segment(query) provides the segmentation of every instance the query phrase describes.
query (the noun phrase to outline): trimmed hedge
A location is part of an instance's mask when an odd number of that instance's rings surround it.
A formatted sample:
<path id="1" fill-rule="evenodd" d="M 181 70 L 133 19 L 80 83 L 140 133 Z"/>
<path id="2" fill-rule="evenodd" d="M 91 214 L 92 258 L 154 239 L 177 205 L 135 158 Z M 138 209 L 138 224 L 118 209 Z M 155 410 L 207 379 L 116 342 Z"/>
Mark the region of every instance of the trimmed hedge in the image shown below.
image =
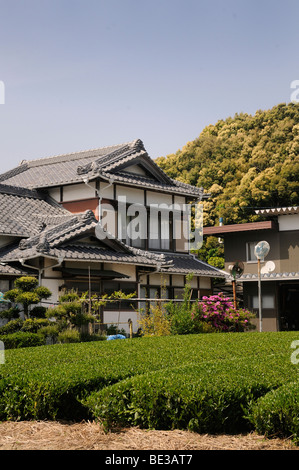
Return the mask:
<path id="1" fill-rule="evenodd" d="M 279 361 L 268 358 L 261 364 L 260 359 L 251 359 L 250 364 L 246 359 L 238 362 L 229 359 L 218 362 L 187 366 L 150 373 L 134 377 L 120 382 L 93 393 L 87 398 L 86 403 L 95 418 L 109 428 L 116 424 L 126 426 L 139 426 L 143 428 L 166 429 L 187 429 L 202 433 L 238 433 L 252 429 L 248 416 L 253 403 L 270 390 L 278 387 L 286 381 L 293 372 L 292 366 L 286 369 L 284 360 Z"/>
<path id="2" fill-rule="evenodd" d="M 35 333 L 27 332 L 23 331 L 20 331 L 13 333 L 1 336 L 0 335 L 0 340 L 4 342 L 5 349 L 9 349 L 22 348 L 40 346 L 44 344 L 44 339 L 39 335 Z"/>
<path id="3" fill-rule="evenodd" d="M 257 432 L 264 434 L 268 436 L 290 437 L 297 443 L 299 443 L 299 380 L 285 384 L 276 390 L 272 390 L 264 396 L 259 399 L 253 408 L 250 416 L 250 420 Z"/>

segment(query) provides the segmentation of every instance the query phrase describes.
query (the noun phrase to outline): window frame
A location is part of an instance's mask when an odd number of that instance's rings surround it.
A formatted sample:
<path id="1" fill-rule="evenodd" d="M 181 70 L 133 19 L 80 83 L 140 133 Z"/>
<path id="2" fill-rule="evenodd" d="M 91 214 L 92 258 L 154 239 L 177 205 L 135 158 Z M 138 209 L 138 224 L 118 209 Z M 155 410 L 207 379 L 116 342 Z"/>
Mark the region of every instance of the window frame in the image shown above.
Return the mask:
<path id="1" fill-rule="evenodd" d="M 252 245 L 256 246 L 258 242 L 256 241 L 248 241 L 250 242 L 246 242 L 246 262 L 249 263 L 253 264 L 257 264 L 258 260 L 255 256 L 255 259 L 250 259 L 250 246 Z"/>

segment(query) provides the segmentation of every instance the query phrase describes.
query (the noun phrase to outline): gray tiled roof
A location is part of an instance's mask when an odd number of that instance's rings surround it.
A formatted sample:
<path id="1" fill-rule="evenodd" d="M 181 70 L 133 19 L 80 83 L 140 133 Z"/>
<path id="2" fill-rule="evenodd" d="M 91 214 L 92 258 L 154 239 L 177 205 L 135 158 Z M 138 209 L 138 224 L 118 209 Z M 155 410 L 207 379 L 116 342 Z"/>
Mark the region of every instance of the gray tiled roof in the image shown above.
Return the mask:
<path id="1" fill-rule="evenodd" d="M 65 261 L 73 261 L 104 262 L 120 264 L 127 264 L 152 267 L 156 268 L 159 262 L 152 252 L 118 252 L 111 249 L 103 249 L 102 247 L 77 243 L 69 244 L 65 243 L 55 248 L 49 248 L 47 253 L 41 253 L 32 247 L 21 251 L 16 245 L 5 250 L 0 250 L 0 256 L 8 262 L 15 261 L 21 258 L 27 259 L 32 258 L 43 254 L 57 259 L 61 258 Z M 199 260 L 188 254 L 184 255 L 166 255 L 162 264 L 161 272 L 167 273 L 184 275 L 191 274 L 211 277 L 226 278 L 227 274 Z"/>
<path id="2" fill-rule="evenodd" d="M 70 218 L 71 214 L 50 198 L 34 190 L 30 190 L 25 188 L 14 187 L 0 184 L 0 233 L 3 235 L 13 235 L 23 237 L 27 237 L 39 233 L 42 228 L 45 224 L 50 225 L 54 225 L 62 221 Z"/>
<path id="3" fill-rule="evenodd" d="M 163 272 L 186 274 L 191 273 L 205 276 L 224 277 L 223 273 L 190 255 L 174 255 L 151 252 L 131 247 L 110 235 L 107 239 L 99 238 L 97 244 L 84 242 L 81 240 L 91 235 L 95 236 L 98 230 L 103 230 L 99 227 L 92 211 L 87 211 L 83 214 L 74 215 L 54 227 L 46 228 L 41 232 L 19 242 L 0 249 L 0 260 L 10 263 L 16 262 L 21 259 L 28 260 L 42 256 L 69 261 L 123 263 L 155 268 L 160 267 Z"/>
<path id="4" fill-rule="evenodd" d="M 200 260 L 191 254 L 172 254 L 170 255 L 166 255 L 166 260 L 171 260 L 174 266 L 166 270 L 167 269 L 162 268 L 162 271 L 172 273 L 185 275 L 190 274 L 212 277 L 219 278 L 224 278 L 229 276 L 228 274 Z"/>
<path id="5" fill-rule="evenodd" d="M 105 156 L 122 147 L 123 145 L 114 146 L 68 154 L 26 161 L 21 162 L 19 166 L 0 175 L 0 182 L 7 184 L 23 187 L 32 188 L 38 188 L 59 185 L 65 183 L 78 182 L 82 181 L 82 177 L 77 172 L 77 168 L 91 164 L 97 159 Z"/>
<path id="6" fill-rule="evenodd" d="M 36 273 L 37 272 L 26 268 L 22 268 L 14 266 L 11 266 L 7 264 L 0 264 L 0 276 L 6 276 L 4 277 L 10 276 L 14 276 L 12 277 L 18 276 L 35 275 Z"/>
<path id="7" fill-rule="evenodd" d="M 109 234 L 105 241 L 101 236 L 97 238 L 100 229 L 93 212 L 89 210 L 82 214 L 74 215 L 66 210 L 44 193 L 39 190 L 20 187 L 0 183 L 0 234 L 13 236 L 22 239 L 18 241 L 14 241 L 11 245 L 0 247 L 0 261 L 8 264 L 0 266 L 0 275 L 15 276 L 26 274 L 27 270 L 20 265 L 20 260 L 29 260 L 42 256 L 56 259 L 60 258 L 65 260 L 76 261 L 119 263 L 144 266 L 145 270 L 149 267 L 153 269 L 161 268 L 162 272 L 185 274 L 191 273 L 204 276 L 223 277 L 223 273 L 190 255 L 163 254 L 141 250 L 129 246 Z M 102 154 L 112 167 L 123 149 L 115 148 L 109 155 Z M 88 243 L 83 240 L 91 236 L 98 239 L 96 243 Z M 61 164 L 73 162 L 72 157 L 59 159 Z M 89 174 L 93 169 L 81 167 L 80 172 Z M 170 186 L 170 179 L 164 178 L 164 187 Z M 45 165 L 49 169 L 53 162 L 49 158 Z M 137 175 L 128 175 L 127 178 L 136 179 Z M 124 159 L 130 158 L 129 150 Z M 140 151 L 140 143 L 135 145 Z M 31 168 L 36 168 L 39 166 L 34 164 Z M 90 155 L 85 159 L 85 164 L 88 159 Z M 21 171 L 16 177 L 22 175 Z M 184 187 L 182 182 L 179 186 Z M 153 182 L 148 184 L 158 184 Z"/>
<path id="8" fill-rule="evenodd" d="M 80 152 L 28 161 L 24 161 L 17 167 L 0 175 L 0 182 L 15 186 L 27 188 L 45 188 L 82 182 L 84 177 L 88 177 L 91 180 L 101 176 L 104 178 L 114 177 L 116 182 L 158 190 L 198 197 L 203 195 L 202 189 L 171 179 L 148 155 L 141 140 L 139 139 L 129 143 Z M 123 171 L 124 166 L 131 162 L 134 163 L 138 158 L 143 160 L 145 164 L 150 166 L 153 173 L 153 177 L 144 177 L 137 175 L 129 174 Z"/>
<path id="9" fill-rule="evenodd" d="M 98 245 L 76 242 L 76 238 L 81 238 L 90 235 L 95 235 L 96 229 L 100 229 L 92 211 L 88 210 L 83 214 L 73 215 L 60 224 L 46 228 L 37 234 L 27 239 L 23 239 L 19 242 L 0 249 L 0 259 L 7 262 L 18 261 L 20 258 L 25 259 L 35 258 L 41 256 L 55 257 L 56 258 L 61 257 L 72 260 L 107 261 L 113 261 L 124 262 L 132 264 L 142 264 L 156 266 L 158 262 L 166 265 L 170 264 L 163 255 L 148 252 L 131 247 L 110 235 L 107 239 L 98 242 Z"/>

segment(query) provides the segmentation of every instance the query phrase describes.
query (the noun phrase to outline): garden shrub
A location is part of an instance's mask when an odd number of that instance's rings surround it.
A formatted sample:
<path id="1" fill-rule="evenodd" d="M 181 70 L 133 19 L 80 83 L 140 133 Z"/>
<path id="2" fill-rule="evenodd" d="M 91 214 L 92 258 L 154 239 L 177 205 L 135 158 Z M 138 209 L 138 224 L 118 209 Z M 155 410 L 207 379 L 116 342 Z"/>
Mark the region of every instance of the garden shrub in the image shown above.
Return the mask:
<path id="1" fill-rule="evenodd" d="M 18 319 L 9 321 L 6 325 L 0 327 L 0 335 L 10 334 L 19 331 L 37 333 L 37 332 L 41 327 L 46 326 L 50 324 L 49 320 L 45 319 L 39 319 L 31 318 L 26 320 Z"/>
<path id="2" fill-rule="evenodd" d="M 30 313 L 30 317 L 39 318 L 46 318 L 46 314 L 47 308 L 42 306 L 35 306 L 35 307 L 31 309 Z"/>
<path id="3" fill-rule="evenodd" d="M 7 324 L 1 327 L 0 328 L 0 335 L 4 335 L 14 333 L 20 330 L 21 329 L 24 322 L 23 320 L 19 318 L 19 319 L 9 321 Z"/>
<path id="4" fill-rule="evenodd" d="M 61 294 L 59 298 L 59 302 L 60 304 L 66 302 L 75 302 L 80 300 L 80 297 L 78 293 L 73 289 L 66 291 L 62 294 Z"/>
<path id="5" fill-rule="evenodd" d="M 28 318 L 29 314 L 29 307 L 33 304 L 37 304 L 43 299 L 47 299 L 52 295 L 49 289 L 43 286 L 38 286 L 38 281 L 35 277 L 29 276 L 23 276 L 15 280 L 15 288 L 8 291 L 4 293 L 4 299 L 5 299 L 17 304 L 22 304 L 25 318 Z"/>
<path id="6" fill-rule="evenodd" d="M 68 301 L 60 304 L 55 307 L 49 308 L 46 313 L 46 317 L 49 319 L 54 317 L 61 327 L 67 328 L 71 325 L 75 326 L 79 326 L 88 324 L 89 322 L 94 321 L 94 316 L 90 315 L 83 312 L 82 305 L 79 301 Z"/>
<path id="7" fill-rule="evenodd" d="M 119 328 L 119 326 L 115 324 L 110 324 L 107 328 L 105 332 L 107 336 L 109 335 L 113 335 L 120 334 L 126 336 L 127 334 L 124 328 Z"/>
<path id="8" fill-rule="evenodd" d="M 171 301 L 167 303 L 166 308 L 170 316 L 171 334 L 189 334 L 203 332 L 202 323 L 199 319 L 199 303 L 191 301 L 191 285 L 192 275 L 188 275 L 186 279 L 187 281 L 184 288 L 183 301 L 181 302 L 175 302 Z"/>
<path id="9" fill-rule="evenodd" d="M 73 343 L 80 342 L 80 334 L 78 330 L 71 329 L 68 329 L 64 330 L 59 333 L 57 338 L 59 343 Z"/>
<path id="10" fill-rule="evenodd" d="M 24 321 L 21 328 L 21 331 L 28 332 L 37 333 L 40 328 L 47 326 L 51 325 L 50 324 L 49 320 L 41 318 L 42 319 L 38 319 L 34 318 L 34 319 L 31 318 Z"/>
<path id="11" fill-rule="evenodd" d="M 38 334 L 43 338 L 45 344 L 47 340 L 48 339 L 52 342 L 50 343 L 55 343 L 58 337 L 59 333 L 59 329 L 58 325 L 54 324 L 50 324 L 47 326 L 43 326 L 38 330 Z"/>
<path id="12" fill-rule="evenodd" d="M 162 302 L 157 301 L 151 306 L 149 311 L 143 311 L 138 312 L 138 324 L 144 336 L 166 336 L 170 335 L 171 331 L 171 321 L 168 313 L 165 307 Z"/>
<path id="13" fill-rule="evenodd" d="M 10 320 L 14 319 L 18 319 L 20 315 L 19 316 L 20 311 L 19 311 L 18 307 L 11 307 L 11 308 L 4 310 L 0 311 L 0 318 L 6 319 L 10 321 Z"/>
<path id="14" fill-rule="evenodd" d="M 225 297 L 223 293 L 220 294 L 207 297 L 208 296 L 203 296 L 198 317 L 200 321 L 210 324 L 216 331 L 229 332 L 227 331 L 242 332 L 253 328 L 251 321 L 256 315 L 245 309 L 235 309 L 233 303 L 229 297 Z"/>
<path id="15" fill-rule="evenodd" d="M 80 335 L 80 341 L 85 342 L 101 341 L 105 341 L 107 340 L 107 336 L 105 334 L 95 333 L 89 333 L 81 332 Z"/>
<path id="16" fill-rule="evenodd" d="M 0 340 L 3 341 L 6 350 L 7 349 L 24 348 L 43 345 L 44 343 L 43 338 L 36 333 L 18 331 L 18 332 L 7 334 L 4 336 L 0 336 Z"/>
<path id="17" fill-rule="evenodd" d="M 259 399 L 253 408 L 249 416 L 250 420 L 257 432 L 266 435 L 267 437 L 276 436 L 287 438 L 291 437 L 296 443 L 299 443 L 299 381 L 297 380 L 289 383 L 269 392 L 264 396 Z"/>

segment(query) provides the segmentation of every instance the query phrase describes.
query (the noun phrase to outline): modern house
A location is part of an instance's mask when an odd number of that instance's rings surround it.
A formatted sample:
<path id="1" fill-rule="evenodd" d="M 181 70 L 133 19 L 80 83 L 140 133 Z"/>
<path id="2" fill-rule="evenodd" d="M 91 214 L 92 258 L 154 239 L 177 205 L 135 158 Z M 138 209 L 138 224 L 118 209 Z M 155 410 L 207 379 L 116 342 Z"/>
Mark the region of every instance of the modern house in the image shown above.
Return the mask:
<path id="1" fill-rule="evenodd" d="M 243 285 L 243 292 L 244 306 L 258 313 L 258 278 L 257 259 L 254 252 L 254 248 L 259 241 L 267 241 L 270 246 L 270 251 L 261 264 L 261 271 L 263 331 L 299 330 L 299 207 L 288 207 L 284 208 L 275 208 L 255 211 L 263 220 L 257 222 L 209 227 L 204 227 L 204 235 L 211 235 L 223 238 L 225 255 L 225 270 L 229 273 L 229 266 L 240 260 L 244 265 L 244 271 L 237 282 Z"/>
<path id="2" fill-rule="evenodd" d="M 203 190 L 174 180 L 165 174 L 148 155 L 141 141 L 137 140 L 130 143 L 70 154 L 21 162 L 19 166 L 0 175 L 0 290 L 3 292 L 10 288 L 15 278 L 26 273 L 38 276 L 41 285 L 48 287 L 52 293 L 51 303 L 56 304 L 63 289 L 76 289 L 80 293 L 88 291 L 99 296 L 121 290 L 126 293 L 136 293 L 136 298 L 140 299 L 160 297 L 177 298 L 181 296 L 188 274 L 193 274 L 192 285 L 194 299 L 212 293 L 212 278 L 225 277 L 225 273 L 201 261 L 190 253 L 189 228 L 189 216 L 185 209 L 207 197 Z M 104 323 L 126 322 L 130 317 L 133 321 L 133 329 L 137 328 L 136 313 L 127 302 L 105 306 L 102 319 Z"/>

